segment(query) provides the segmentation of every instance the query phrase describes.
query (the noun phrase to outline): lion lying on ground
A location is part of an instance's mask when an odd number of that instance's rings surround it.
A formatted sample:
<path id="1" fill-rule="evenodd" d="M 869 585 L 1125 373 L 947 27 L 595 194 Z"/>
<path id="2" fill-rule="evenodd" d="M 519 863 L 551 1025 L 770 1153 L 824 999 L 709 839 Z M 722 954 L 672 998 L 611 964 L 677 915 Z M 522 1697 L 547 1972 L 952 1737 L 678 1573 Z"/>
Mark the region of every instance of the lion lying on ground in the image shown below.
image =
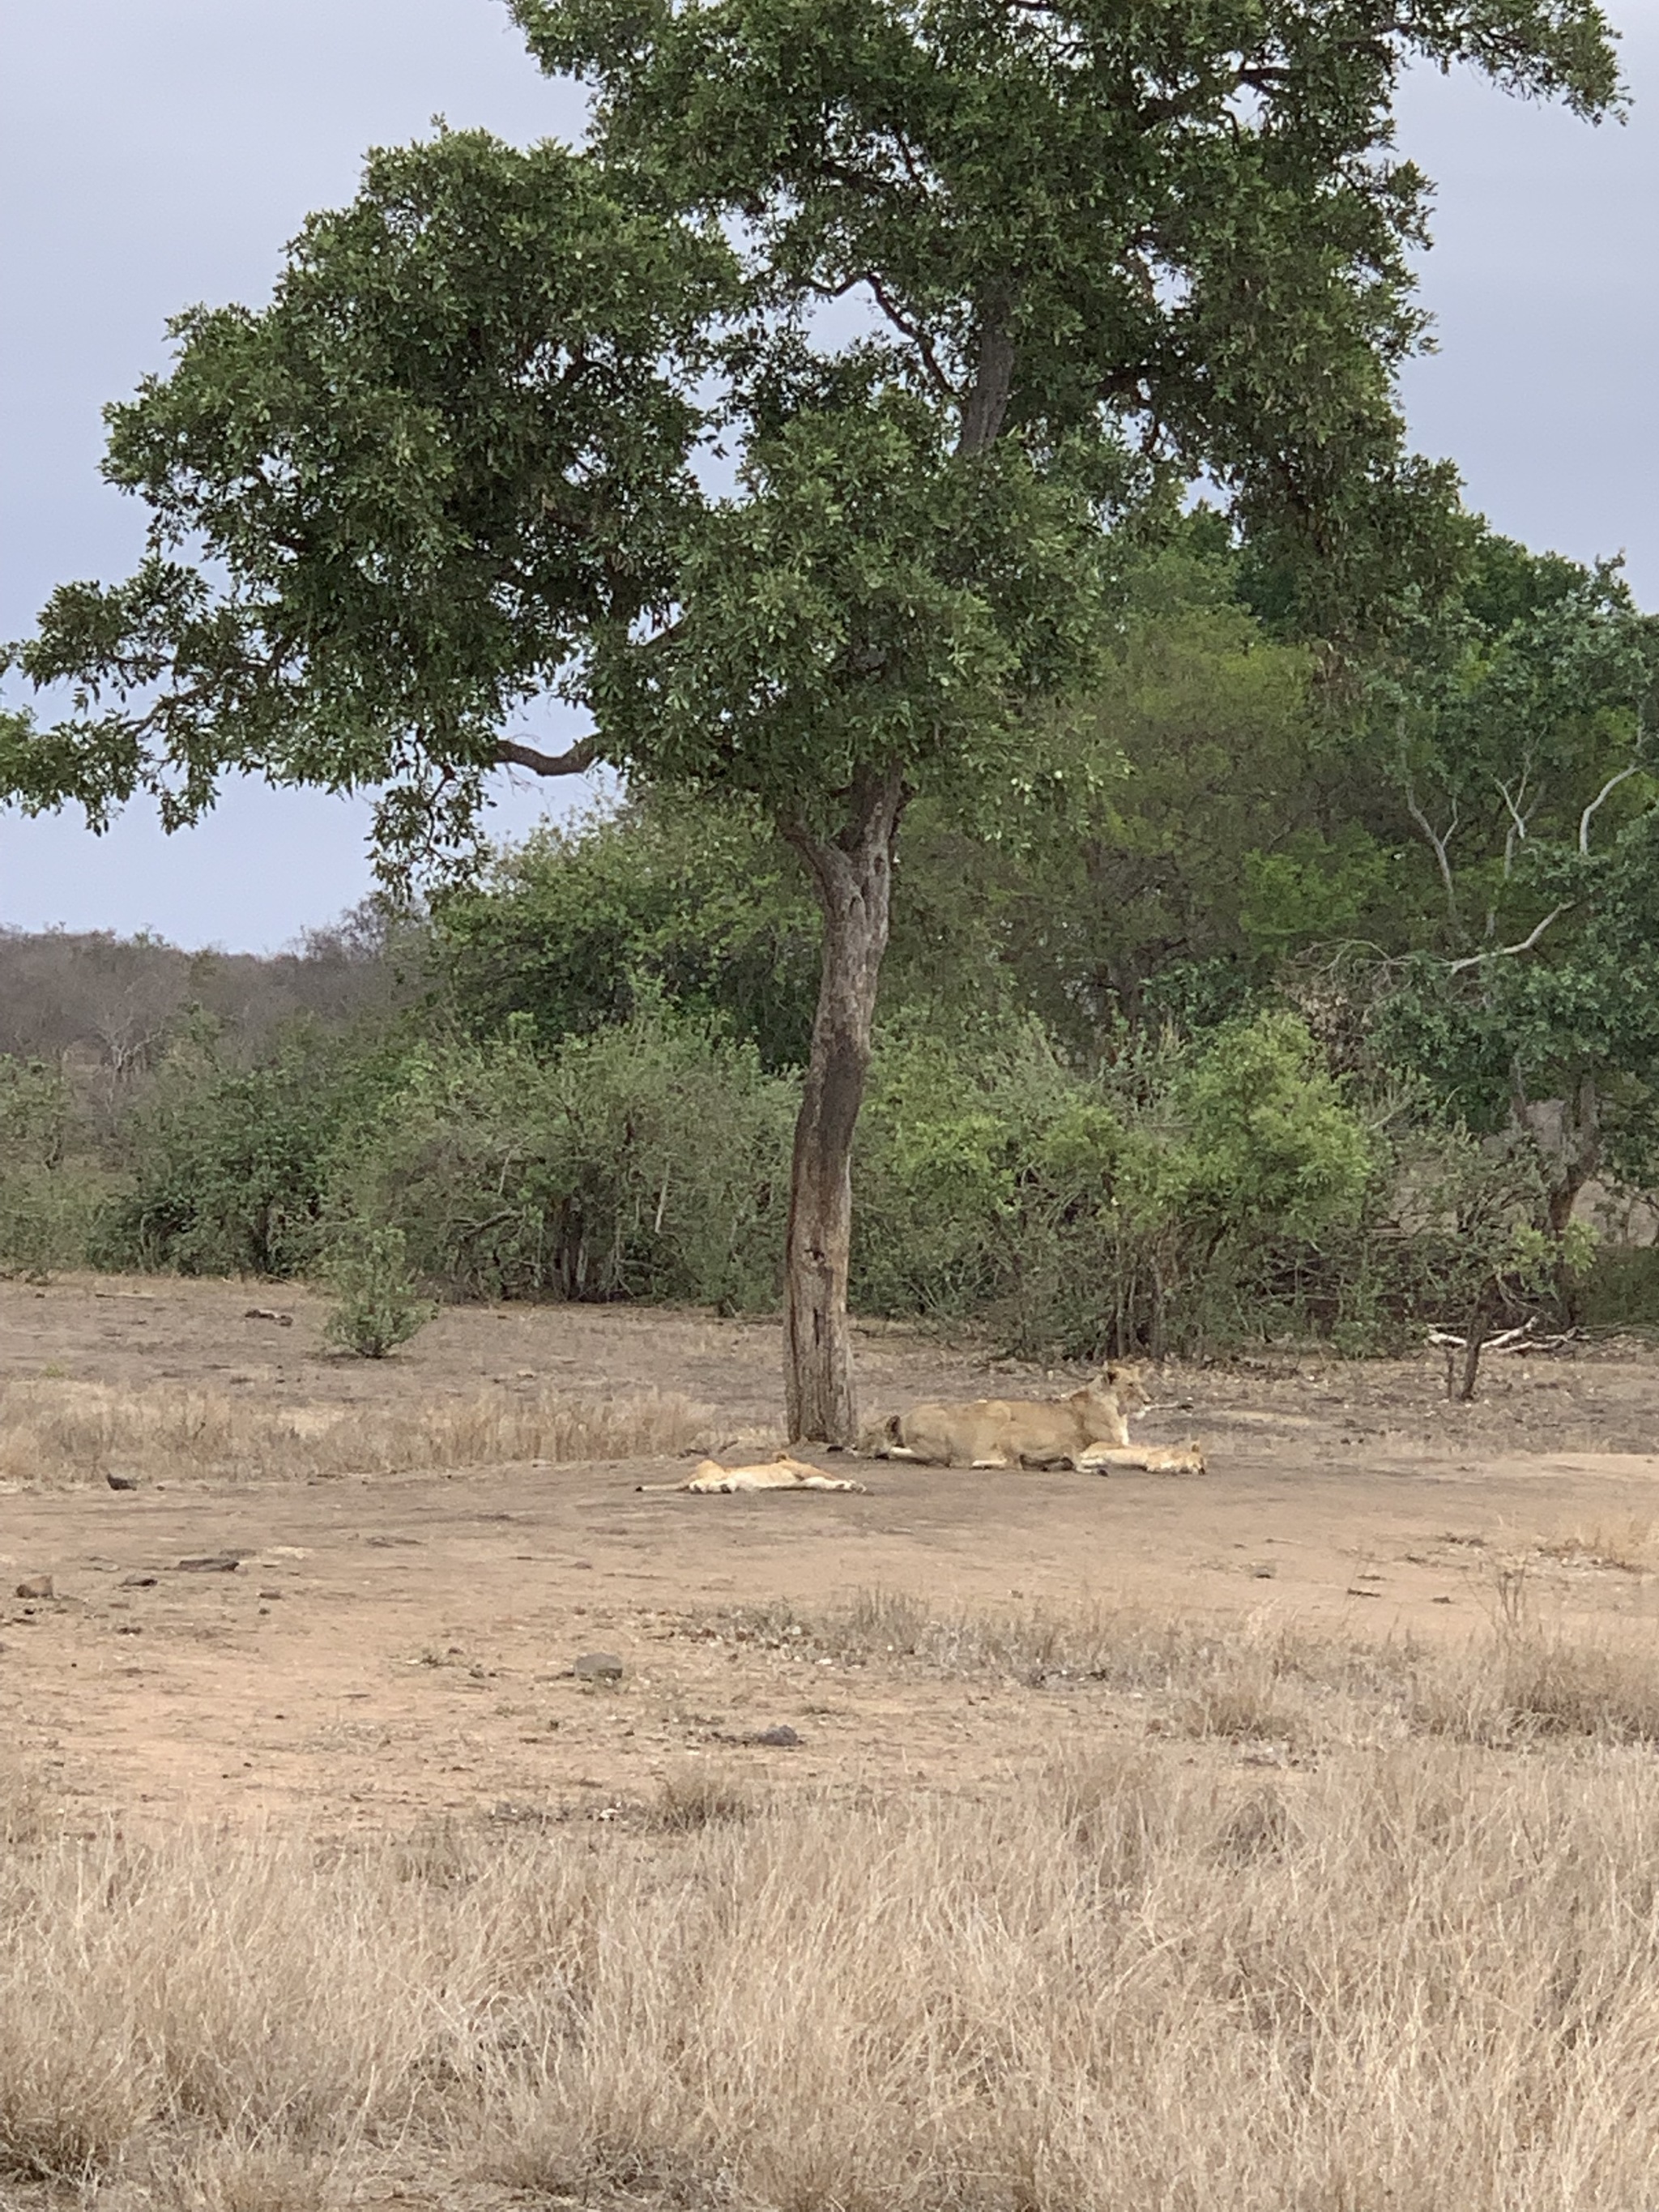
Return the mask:
<path id="1" fill-rule="evenodd" d="M 1129 1443 L 1127 1420 L 1152 1404 L 1139 1370 L 1133 1365 L 1112 1364 L 1087 1386 L 1059 1401 L 984 1401 L 923 1405 L 887 1416 L 860 1447 L 864 1455 L 981 1469 L 1067 1467 L 1097 1473 L 1115 1467 L 1172 1474 L 1204 1473 L 1204 1455 L 1195 1442 L 1176 1448 L 1134 1448 Z"/>
<path id="2" fill-rule="evenodd" d="M 833 1478 L 786 1455 L 769 1463 L 729 1468 L 712 1459 L 701 1460 L 690 1476 L 675 1484 L 637 1484 L 637 1491 L 701 1494 L 729 1493 L 779 1489 L 867 1493 L 867 1486 L 854 1480 Z"/>

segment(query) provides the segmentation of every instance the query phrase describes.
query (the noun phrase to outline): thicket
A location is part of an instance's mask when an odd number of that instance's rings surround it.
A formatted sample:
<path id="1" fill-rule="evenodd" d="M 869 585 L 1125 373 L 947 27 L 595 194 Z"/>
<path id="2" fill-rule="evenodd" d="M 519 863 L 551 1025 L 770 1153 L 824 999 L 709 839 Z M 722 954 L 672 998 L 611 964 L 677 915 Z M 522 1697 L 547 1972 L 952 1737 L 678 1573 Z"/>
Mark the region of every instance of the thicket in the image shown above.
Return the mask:
<path id="1" fill-rule="evenodd" d="M 919 799 L 906 822 L 873 1079 L 858 1141 L 853 1302 L 866 1313 L 976 1321 L 1024 1352 L 1195 1351 L 1277 1334 L 1319 1334 L 1355 1352 L 1406 1340 L 1432 1318 L 1482 1333 L 1528 1310 L 1609 1321 L 1649 1316 L 1652 1267 L 1627 1251 L 1589 1266 L 1575 1206 L 1593 1178 L 1630 1196 L 1652 1181 L 1659 1079 L 1659 810 L 1644 749 L 1652 634 L 1613 579 L 1482 538 L 1459 611 L 1334 691 L 1309 649 L 1277 634 L 1266 578 L 1200 518 L 1127 583 L 1111 683 L 1049 713 L 1028 789 L 990 819 Z M 763 820 L 654 795 L 535 838 L 400 931 L 372 914 L 240 989 L 242 1007 L 187 990 L 224 972 L 146 944 L 125 966 L 103 940 L 8 940 L 0 977 L 74 974 L 57 1050 L 0 1056 L 0 1264 L 323 1274 L 396 1250 L 398 1297 L 687 1299 L 758 1311 L 777 1301 L 793 1126 L 817 971 L 817 919 L 794 857 Z M 107 993 L 167 984 L 137 1050 Z M 46 1018 L 14 988 L 13 1042 Z"/>
<path id="2" fill-rule="evenodd" d="M 0 1255 L 15 1269 L 97 1264 L 206 1273 L 315 1274 L 332 1282 L 384 1351 L 421 1297 L 695 1300 L 732 1311 L 767 1310 L 777 1298 L 797 1077 L 768 1071 L 755 1047 L 648 993 L 629 1019 L 544 1047 L 525 1018 L 501 1036 L 329 1035 L 308 1026 L 257 1065 L 237 1065 L 228 1040 L 200 1020 L 187 1025 L 100 1151 L 67 1079 L 40 1066 L 0 1060 L 7 1164 L 0 1177 Z M 1197 1352 L 1279 1334 L 1322 1335 L 1356 1352 L 1397 1343 L 1426 1316 L 1456 1319 L 1502 1277 L 1501 1259 L 1541 1202 L 1543 1184 L 1522 1154 L 1492 1158 L 1463 1131 L 1431 1123 L 1330 1072 L 1304 1021 L 1270 1008 L 1190 1038 L 1166 1030 L 1089 1070 L 1073 1063 L 1035 1018 L 943 1030 L 900 1020 L 883 1035 L 860 1147 L 854 1303 L 868 1314 L 976 1322 L 1027 1353 Z M 1549 1304 L 1548 1273 L 1528 1288 Z"/>

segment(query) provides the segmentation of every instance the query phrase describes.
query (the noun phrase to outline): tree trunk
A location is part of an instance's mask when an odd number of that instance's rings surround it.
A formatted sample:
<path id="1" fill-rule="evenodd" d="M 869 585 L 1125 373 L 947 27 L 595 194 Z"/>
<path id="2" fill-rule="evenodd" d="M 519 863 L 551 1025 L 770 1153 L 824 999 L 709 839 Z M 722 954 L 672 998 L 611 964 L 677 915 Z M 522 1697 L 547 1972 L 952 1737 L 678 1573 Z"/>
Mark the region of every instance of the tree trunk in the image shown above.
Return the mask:
<path id="1" fill-rule="evenodd" d="M 1601 1107 L 1595 1077 L 1586 1073 L 1559 1100 L 1530 1102 L 1516 1085 L 1511 1109 L 1516 1120 L 1530 1134 L 1548 1177 L 1547 1224 L 1550 1234 L 1559 1241 L 1570 1225 L 1577 1200 L 1585 1184 L 1599 1172 L 1601 1157 Z"/>
<path id="2" fill-rule="evenodd" d="M 851 1154 L 869 1066 L 879 969 L 888 940 L 893 851 L 906 793 L 901 772 L 860 779 L 851 794 L 849 824 L 838 838 L 826 842 L 795 823 L 781 825 L 811 873 L 825 920 L 821 979 L 803 1099 L 796 1127 L 786 1252 L 785 1382 L 789 1439 L 846 1446 L 855 1441 L 857 1413 L 847 1306 L 852 1212 Z"/>

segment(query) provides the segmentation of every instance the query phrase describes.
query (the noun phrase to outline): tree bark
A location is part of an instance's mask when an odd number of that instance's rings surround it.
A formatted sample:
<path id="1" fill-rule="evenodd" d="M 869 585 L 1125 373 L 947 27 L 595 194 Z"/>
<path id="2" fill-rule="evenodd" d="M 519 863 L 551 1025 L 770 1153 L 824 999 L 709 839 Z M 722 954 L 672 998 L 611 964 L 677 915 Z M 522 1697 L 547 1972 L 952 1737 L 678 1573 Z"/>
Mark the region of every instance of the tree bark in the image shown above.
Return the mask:
<path id="1" fill-rule="evenodd" d="M 1515 1120 L 1529 1133 L 1544 1164 L 1548 1178 L 1547 1224 L 1550 1234 L 1559 1241 L 1571 1224 L 1576 1202 L 1585 1184 L 1598 1174 L 1601 1160 L 1601 1104 L 1595 1077 L 1587 1073 L 1559 1101 L 1532 1102 L 1523 1096 L 1517 1083 L 1511 1106 Z"/>
<path id="2" fill-rule="evenodd" d="M 857 1413 L 847 1304 L 852 1212 L 851 1161 L 854 1136 L 868 1071 L 879 970 L 889 933 L 892 865 L 898 824 L 907 794 L 900 770 L 861 778 L 853 787 L 848 828 L 835 840 L 823 840 L 798 823 L 780 824 L 812 876 L 825 921 L 821 979 L 803 1098 L 795 1131 L 786 1256 L 785 1377 L 789 1440 L 848 1446 L 855 1441 Z"/>

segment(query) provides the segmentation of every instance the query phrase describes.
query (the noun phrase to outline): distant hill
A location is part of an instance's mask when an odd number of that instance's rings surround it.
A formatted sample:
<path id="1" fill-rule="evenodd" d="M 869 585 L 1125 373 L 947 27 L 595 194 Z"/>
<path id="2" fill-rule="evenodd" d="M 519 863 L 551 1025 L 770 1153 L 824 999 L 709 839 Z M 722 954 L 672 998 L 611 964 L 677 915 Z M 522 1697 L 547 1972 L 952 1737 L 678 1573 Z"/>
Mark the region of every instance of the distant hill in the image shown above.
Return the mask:
<path id="1" fill-rule="evenodd" d="M 0 928 L 0 1054 L 100 1066 L 120 1077 L 148 1065 L 183 1014 L 199 1006 L 254 1051 L 282 1024 L 304 1013 L 336 1026 L 407 1001 L 418 989 L 424 965 L 421 933 L 390 919 L 371 901 L 334 927 L 307 933 L 295 947 L 270 957 L 215 951 L 188 951 L 148 934 L 123 939 L 112 933 L 26 932 Z"/>

